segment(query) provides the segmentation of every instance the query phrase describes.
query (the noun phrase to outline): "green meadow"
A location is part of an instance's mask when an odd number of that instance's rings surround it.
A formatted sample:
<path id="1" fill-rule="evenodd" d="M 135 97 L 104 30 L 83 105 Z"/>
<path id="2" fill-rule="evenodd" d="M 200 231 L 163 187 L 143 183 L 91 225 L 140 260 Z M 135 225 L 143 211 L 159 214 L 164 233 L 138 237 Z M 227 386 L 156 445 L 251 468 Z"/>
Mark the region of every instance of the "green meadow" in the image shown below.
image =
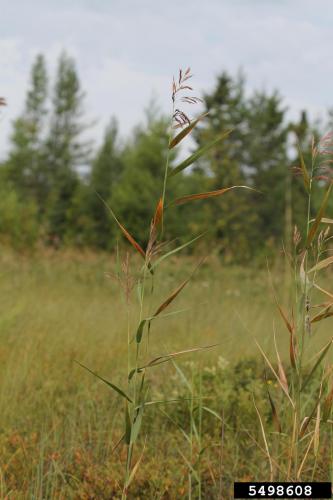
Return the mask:
<path id="1" fill-rule="evenodd" d="M 0 263 L 0 496 L 7 499 L 82 498 L 121 498 L 126 450 L 121 440 L 123 429 L 123 398 L 81 367 L 77 361 L 120 386 L 126 387 L 127 365 L 127 334 L 134 335 L 139 312 L 138 300 L 135 287 L 131 290 L 128 304 L 116 275 L 118 263 L 115 257 L 104 254 L 54 252 L 25 257 L 2 251 Z M 278 392 L 277 382 L 269 372 L 265 383 L 263 359 L 254 340 L 274 359 L 273 336 L 274 329 L 283 361 L 288 361 L 288 334 L 277 311 L 267 270 L 252 268 L 224 266 L 212 256 L 201 266 L 183 291 L 170 306 L 169 312 L 175 313 L 153 321 L 142 357 L 147 360 L 163 354 L 200 346 L 219 344 L 205 351 L 181 355 L 176 364 L 166 363 L 150 370 L 149 400 L 180 400 L 147 408 L 134 459 L 143 456 L 128 498 L 187 498 L 192 474 L 192 496 L 196 498 L 196 475 L 199 470 L 201 495 L 205 498 L 231 497 L 233 480 L 267 479 L 269 469 L 253 399 L 273 436 L 271 413 L 266 391 L 266 385 Z M 158 283 L 152 297 L 146 297 L 147 315 L 183 280 L 190 274 L 198 259 L 194 257 L 173 258 L 160 266 Z M 332 320 L 327 318 L 313 334 L 309 347 L 309 355 L 323 346 L 332 332 Z M 275 289 L 282 302 L 286 302 L 286 274 L 281 263 L 270 270 Z M 201 454 L 193 430 L 191 415 L 196 419 L 195 403 L 199 397 Z M 327 478 L 328 468 L 319 460 L 316 478 Z M 322 451 L 322 461 L 329 451 L 326 442 Z M 130 275 L 139 262 L 129 263 Z M 129 278 L 134 286 L 136 277 L 134 272 Z"/>

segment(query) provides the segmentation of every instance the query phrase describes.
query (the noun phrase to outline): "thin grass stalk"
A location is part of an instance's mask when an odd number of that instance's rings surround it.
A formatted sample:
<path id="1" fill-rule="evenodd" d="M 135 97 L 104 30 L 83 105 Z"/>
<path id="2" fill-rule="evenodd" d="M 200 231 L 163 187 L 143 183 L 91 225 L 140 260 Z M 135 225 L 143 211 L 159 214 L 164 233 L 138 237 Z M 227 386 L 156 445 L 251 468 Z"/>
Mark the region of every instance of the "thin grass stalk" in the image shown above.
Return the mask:
<path id="1" fill-rule="evenodd" d="M 194 425 L 193 421 L 194 415 L 194 396 L 193 389 L 194 385 L 193 376 L 193 369 L 192 367 L 191 380 L 190 401 L 190 463 L 193 464 L 193 449 L 194 429 Z M 192 497 L 192 492 L 193 488 L 192 481 L 192 473 L 190 469 L 189 472 L 189 499 L 193 498 Z"/>
<path id="2" fill-rule="evenodd" d="M 199 500 L 201 500 L 202 496 L 202 492 L 201 471 L 201 465 L 202 443 L 202 368 L 200 363 L 199 374 L 199 395 L 198 406 L 199 404 L 198 411 L 198 446 L 199 450 L 198 463 L 197 471 L 199 479 L 198 490 L 198 496 Z"/>
<path id="3" fill-rule="evenodd" d="M 222 480 L 223 470 L 223 462 L 224 442 L 224 433 L 225 431 L 224 426 L 225 428 L 224 421 L 224 412 L 222 409 L 221 422 L 221 431 L 220 446 L 220 450 L 219 471 L 219 496 L 220 500 L 223 500 L 223 493 L 222 495 L 223 489 L 223 484 Z"/>

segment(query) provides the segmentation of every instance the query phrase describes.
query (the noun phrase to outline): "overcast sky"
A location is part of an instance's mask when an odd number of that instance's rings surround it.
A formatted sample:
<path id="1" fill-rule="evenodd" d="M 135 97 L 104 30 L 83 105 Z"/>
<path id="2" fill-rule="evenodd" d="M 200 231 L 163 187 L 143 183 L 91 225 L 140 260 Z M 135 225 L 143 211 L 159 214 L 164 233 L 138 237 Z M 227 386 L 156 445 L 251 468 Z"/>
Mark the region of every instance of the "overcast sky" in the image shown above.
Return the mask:
<path id="1" fill-rule="evenodd" d="M 119 118 L 121 134 L 126 135 L 132 127 L 143 118 L 143 110 L 153 95 L 165 111 L 169 110 L 170 82 L 179 67 L 191 66 L 195 77 L 192 82 L 199 92 L 213 87 L 216 76 L 225 68 L 234 74 L 241 67 L 247 76 L 249 89 L 279 90 L 293 115 L 304 107 L 310 110 L 313 117 L 324 113 L 327 108 L 333 106 L 332 80 L 333 70 L 333 0 L 198 0 L 187 1 L 131 0 L 34 0 L 28 1 L 11 0 L 3 3 L 1 11 L 0 54 L 0 96 L 6 97 L 9 107 L 1 114 L 0 159 L 5 156 L 12 121 L 22 109 L 28 81 L 29 68 L 36 54 L 42 51 L 46 56 L 51 74 L 54 73 L 57 58 L 62 49 L 66 49 L 76 60 L 83 87 L 86 92 L 85 108 L 89 119 L 97 119 L 97 125 L 89 132 L 98 145 L 104 127 L 112 114 Z"/>

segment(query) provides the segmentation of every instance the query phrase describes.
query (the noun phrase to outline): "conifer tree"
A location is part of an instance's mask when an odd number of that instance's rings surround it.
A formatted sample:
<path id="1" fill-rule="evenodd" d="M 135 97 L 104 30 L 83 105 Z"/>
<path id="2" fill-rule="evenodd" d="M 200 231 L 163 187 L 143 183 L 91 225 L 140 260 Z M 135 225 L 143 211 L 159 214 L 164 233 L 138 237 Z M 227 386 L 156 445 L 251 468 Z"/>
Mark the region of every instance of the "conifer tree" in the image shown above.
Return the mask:
<path id="1" fill-rule="evenodd" d="M 218 136 L 232 130 L 230 134 L 217 144 L 205 158 L 204 162 L 200 162 L 201 167 L 210 178 L 210 190 L 214 190 L 235 185 L 242 185 L 246 183 L 246 171 L 243 160 L 244 156 L 243 148 L 247 131 L 247 110 L 244 89 L 244 78 L 241 73 L 234 80 L 228 73 L 224 72 L 218 77 L 215 87 L 211 93 L 204 95 L 204 101 L 205 111 L 209 112 L 204 124 L 195 136 L 196 142 L 201 146 Z M 246 218 L 248 227 L 254 224 L 255 212 L 248 209 L 249 193 L 243 193 L 239 190 L 235 192 L 231 192 L 226 196 L 222 196 L 213 203 L 208 200 L 202 204 L 202 209 L 206 209 L 209 220 L 214 220 L 214 232 L 211 236 L 215 242 L 216 246 L 223 250 L 225 256 L 235 258 L 236 253 L 244 258 L 249 248 L 244 228 Z"/>
<path id="2" fill-rule="evenodd" d="M 252 195 L 253 205 L 252 209 L 256 211 L 259 220 L 256 226 L 256 233 L 255 237 L 257 246 L 263 243 L 268 242 L 281 244 L 285 237 L 284 233 L 286 210 L 286 184 L 290 175 L 287 151 L 288 124 L 285 118 L 286 109 L 282 106 L 282 100 L 278 93 L 268 94 L 264 92 L 255 92 L 247 101 L 247 131 L 246 138 L 243 148 L 244 154 L 243 163 L 248 167 L 253 186 L 260 192 Z"/>
<path id="3" fill-rule="evenodd" d="M 8 180 L 18 193 L 20 197 L 24 199 L 28 197 L 35 199 L 40 207 L 44 199 L 45 185 L 46 181 L 45 170 L 45 164 L 43 152 L 43 147 L 45 120 L 47 112 L 46 106 L 48 81 L 45 61 L 43 55 L 38 55 L 31 69 L 31 79 L 23 113 L 14 123 L 13 132 L 11 138 L 11 148 L 6 170 Z"/>
<path id="4" fill-rule="evenodd" d="M 53 98 L 53 107 L 50 128 L 46 148 L 49 185 L 49 208 L 48 213 L 49 231 L 52 237 L 58 240 L 62 240 L 66 232 L 67 226 L 67 221 L 74 195 L 79 183 L 78 168 L 87 164 L 90 150 L 90 144 L 83 141 L 82 134 L 88 127 L 82 123 L 83 111 L 83 103 L 84 95 L 82 91 L 74 62 L 66 53 L 62 53 L 59 59 Z"/>

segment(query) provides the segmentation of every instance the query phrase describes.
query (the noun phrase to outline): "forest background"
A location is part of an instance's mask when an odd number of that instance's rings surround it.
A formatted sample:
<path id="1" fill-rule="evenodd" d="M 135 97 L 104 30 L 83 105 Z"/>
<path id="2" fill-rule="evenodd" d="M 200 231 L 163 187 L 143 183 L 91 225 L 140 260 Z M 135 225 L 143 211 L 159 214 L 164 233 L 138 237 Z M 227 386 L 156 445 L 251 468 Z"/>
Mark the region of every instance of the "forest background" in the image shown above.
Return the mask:
<path id="1" fill-rule="evenodd" d="M 8 155 L 0 165 L 0 238 L 2 243 L 21 251 L 31 251 L 41 247 L 70 247 L 109 251 L 115 251 L 118 231 L 106 205 L 115 209 L 118 217 L 143 246 L 147 243 L 146 223 L 151 217 L 160 192 L 169 134 L 169 120 L 154 101 L 148 103 L 143 119 L 126 138 L 119 137 L 117 117 L 111 116 L 99 148 L 94 147 L 88 136 L 94 124 L 85 117 L 85 96 L 74 59 L 64 52 L 60 55 L 54 82 L 49 78 L 47 62 L 41 53 L 37 56 L 32 66 L 24 108 L 13 124 Z M 235 185 L 247 185 L 256 188 L 256 192 L 237 190 L 217 199 L 181 206 L 177 211 L 167 210 L 166 239 L 184 242 L 204 232 L 209 231 L 199 249 L 206 245 L 225 261 L 240 263 L 253 260 L 263 263 L 267 256 L 276 256 L 276 248 L 290 248 L 293 228 L 296 224 L 302 230 L 302 216 L 306 204 L 302 182 L 298 175 L 298 147 L 302 148 L 306 161 L 311 150 L 311 143 L 331 129 L 333 112 L 328 109 L 326 119 L 312 121 L 305 109 L 294 122 L 287 118 L 287 109 L 279 92 L 254 91 L 248 92 L 243 72 L 234 75 L 222 70 L 211 91 L 202 95 L 201 113 L 210 112 L 192 135 L 192 150 L 219 135 L 231 130 L 230 134 L 189 170 L 170 180 L 168 196 L 173 199 L 188 193 L 198 193 Z M 317 210 L 323 193 L 319 182 L 318 193 L 314 193 L 313 212 Z M 173 154 L 171 168 L 179 162 L 184 152 L 180 150 Z M 188 105 L 190 118 L 195 118 L 199 113 L 194 114 Z"/>

